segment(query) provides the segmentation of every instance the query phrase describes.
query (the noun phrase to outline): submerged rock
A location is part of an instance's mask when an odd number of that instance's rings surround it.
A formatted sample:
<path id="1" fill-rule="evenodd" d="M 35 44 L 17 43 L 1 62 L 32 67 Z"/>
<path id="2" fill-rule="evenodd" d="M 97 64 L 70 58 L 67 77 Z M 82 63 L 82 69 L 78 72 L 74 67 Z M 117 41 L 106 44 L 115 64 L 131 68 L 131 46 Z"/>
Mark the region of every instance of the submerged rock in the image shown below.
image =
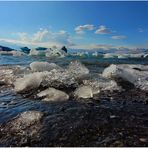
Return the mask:
<path id="1" fill-rule="evenodd" d="M 114 64 L 111 65 L 105 69 L 102 75 L 105 77 L 116 79 L 121 78 L 124 80 L 129 82 L 133 84 L 134 86 L 143 90 L 148 90 L 148 70 L 147 72 L 148 67 L 147 66 L 137 65 L 138 66 L 134 65 L 112 65 Z"/>
<path id="2" fill-rule="evenodd" d="M 91 87 L 89 86 L 82 86 L 77 89 L 76 90 L 74 93 L 74 96 L 78 98 L 85 98 L 83 99 L 88 98 L 93 98 L 93 91 Z"/>
<path id="3" fill-rule="evenodd" d="M 89 69 L 84 66 L 83 64 L 78 61 L 74 61 L 70 63 L 67 69 L 70 74 L 74 77 L 76 78 L 80 78 L 84 76 L 85 75 L 89 74 Z"/>
<path id="4" fill-rule="evenodd" d="M 42 100 L 45 101 L 64 101 L 69 99 L 69 96 L 64 92 L 51 87 L 47 89 L 43 91 L 42 91 L 36 95 L 39 97 L 46 97 Z"/>
<path id="5" fill-rule="evenodd" d="M 49 71 L 53 69 L 62 69 L 62 68 L 54 63 L 43 62 L 39 62 L 35 61 L 37 62 L 32 62 L 30 65 L 31 70 L 33 71 L 40 72 L 45 71 Z"/>

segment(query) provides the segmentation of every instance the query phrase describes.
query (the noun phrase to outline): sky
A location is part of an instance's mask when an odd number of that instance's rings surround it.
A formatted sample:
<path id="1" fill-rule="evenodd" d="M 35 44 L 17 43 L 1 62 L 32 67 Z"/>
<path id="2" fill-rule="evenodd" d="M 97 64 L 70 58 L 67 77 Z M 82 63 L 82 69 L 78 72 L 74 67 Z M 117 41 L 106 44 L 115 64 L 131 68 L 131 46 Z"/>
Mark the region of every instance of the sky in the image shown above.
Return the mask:
<path id="1" fill-rule="evenodd" d="M 78 49 L 97 49 L 102 48 L 106 49 L 111 48 L 119 48 L 123 47 L 130 48 L 148 48 L 148 2 L 127 2 L 116 1 L 112 2 L 106 1 L 102 2 L 92 1 L 87 2 L 81 1 L 67 1 L 63 2 L 57 1 L 53 2 L 49 1 L 41 2 L 42 1 L 34 2 L 29 1 L 23 2 L 19 1 L 15 2 L 9 2 L 11 1 L 4 2 L 0 1 L 0 45 L 15 46 L 41 47 L 50 47 L 55 46 L 60 47 L 64 45 L 69 48 Z"/>

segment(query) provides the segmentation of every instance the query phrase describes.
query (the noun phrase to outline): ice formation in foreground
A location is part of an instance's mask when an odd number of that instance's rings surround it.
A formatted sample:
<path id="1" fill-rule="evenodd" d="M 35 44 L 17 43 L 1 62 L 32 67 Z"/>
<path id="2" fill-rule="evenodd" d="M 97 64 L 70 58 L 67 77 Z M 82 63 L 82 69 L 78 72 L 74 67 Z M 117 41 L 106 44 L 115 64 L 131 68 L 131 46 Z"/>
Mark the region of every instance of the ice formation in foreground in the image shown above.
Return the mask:
<path id="1" fill-rule="evenodd" d="M 134 86 L 143 90 L 148 90 L 148 67 L 143 65 L 125 65 L 127 64 L 119 65 L 115 65 L 113 64 L 111 65 L 105 69 L 102 75 L 105 77 L 112 78 L 122 78 L 122 79 L 127 81 L 133 84 Z"/>

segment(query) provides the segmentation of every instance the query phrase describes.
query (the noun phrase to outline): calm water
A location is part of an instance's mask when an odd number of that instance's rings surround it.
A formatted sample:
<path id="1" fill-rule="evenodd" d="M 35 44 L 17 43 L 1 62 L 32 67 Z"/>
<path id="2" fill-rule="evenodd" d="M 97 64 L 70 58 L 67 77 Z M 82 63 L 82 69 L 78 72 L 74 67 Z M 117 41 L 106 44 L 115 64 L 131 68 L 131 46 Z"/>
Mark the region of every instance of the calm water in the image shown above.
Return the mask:
<path id="1" fill-rule="evenodd" d="M 65 67 L 73 60 L 78 60 L 80 61 L 88 67 L 92 73 L 96 73 L 101 72 L 104 68 L 113 63 L 116 64 L 142 64 L 147 65 L 148 63 L 148 58 L 129 58 L 125 59 L 111 58 L 106 58 L 106 59 L 99 56 L 98 57 L 94 56 L 86 56 L 82 57 L 78 56 L 69 56 L 62 58 L 55 59 L 51 59 L 44 57 L 38 57 L 24 56 L 20 57 L 8 56 L 0 56 L 0 65 L 18 65 L 29 66 L 30 63 L 34 61 L 45 61 L 57 63 L 59 65 L 63 67 Z M 18 94 L 15 94 L 12 90 L 8 89 L 5 87 L 0 87 L 0 123 L 1 123 L 10 119 L 20 113 L 24 111 L 31 110 L 37 110 L 44 111 L 50 113 L 51 111 L 51 113 L 58 109 L 56 105 L 55 104 L 42 102 L 38 100 L 33 100 L 25 98 Z"/>

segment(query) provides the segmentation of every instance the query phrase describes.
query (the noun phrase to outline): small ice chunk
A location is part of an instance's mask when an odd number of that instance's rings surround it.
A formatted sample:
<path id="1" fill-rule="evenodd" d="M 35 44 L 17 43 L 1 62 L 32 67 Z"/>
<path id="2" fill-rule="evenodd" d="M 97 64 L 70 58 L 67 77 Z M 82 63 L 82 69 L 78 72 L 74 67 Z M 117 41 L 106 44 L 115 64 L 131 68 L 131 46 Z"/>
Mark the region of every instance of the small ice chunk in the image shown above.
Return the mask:
<path id="1" fill-rule="evenodd" d="M 64 101 L 69 99 L 69 96 L 64 92 L 51 87 L 47 89 L 43 91 L 42 91 L 36 95 L 39 97 L 46 97 L 42 100 L 45 101 Z"/>
<path id="2" fill-rule="evenodd" d="M 116 90 L 120 91 L 121 89 L 114 80 L 107 79 L 102 77 L 97 77 L 99 78 L 94 78 L 86 80 L 83 80 L 83 84 L 86 85 L 88 85 L 92 87 L 94 94 L 96 91 L 96 95 L 99 91 L 106 91 L 104 90 L 112 91 Z"/>
<path id="3" fill-rule="evenodd" d="M 78 61 L 74 61 L 70 63 L 67 69 L 69 72 L 69 74 L 70 72 L 72 76 L 78 78 L 79 78 L 85 75 L 89 74 L 89 69 L 84 66 L 83 64 Z"/>
<path id="4" fill-rule="evenodd" d="M 49 71 L 53 69 L 62 69 L 62 68 L 54 63 L 43 62 L 39 62 L 35 61 L 37 62 L 32 62 L 30 65 L 31 70 L 34 71 L 40 72 L 45 71 Z"/>
<path id="5" fill-rule="evenodd" d="M 36 122 L 40 120 L 41 120 L 42 116 L 43 118 L 43 113 L 38 111 L 26 111 L 20 114 L 18 119 L 22 121 L 20 122 L 23 122 L 29 124 Z"/>
<path id="6" fill-rule="evenodd" d="M 89 86 L 82 86 L 77 89 L 76 90 L 74 93 L 74 97 L 75 96 L 78 98 L 93 98 L 93 91 L 91 87 Z"/>

